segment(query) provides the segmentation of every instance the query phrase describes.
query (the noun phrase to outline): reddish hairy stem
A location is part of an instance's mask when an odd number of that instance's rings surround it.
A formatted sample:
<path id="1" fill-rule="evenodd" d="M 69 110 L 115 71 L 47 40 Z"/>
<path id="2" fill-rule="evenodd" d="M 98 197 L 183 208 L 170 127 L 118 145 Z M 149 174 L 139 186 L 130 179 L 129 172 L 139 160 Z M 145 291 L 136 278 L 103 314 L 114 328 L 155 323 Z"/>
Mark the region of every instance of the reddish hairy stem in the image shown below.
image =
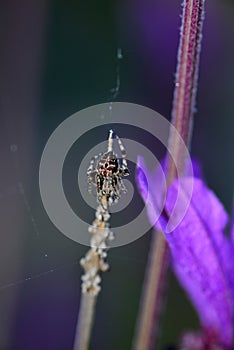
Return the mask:
<path id="1" fill-rule="evenodd" d="M 204 0 L 185 0 L 183 4 L 182 22 L 180 34 L 180 40 L 178 52 L 176 77 L 172 113 L 172 123 L 180 134 L 189 149 L 192 131 L 197 85 L 201 44 L 203 17 L 204 19 Z M 167 273 L 168 259 L 168 247 L 164 237 L 159 231 L 153 235 L 146 271 L 146 277 L 144 283 L 139 315 L 134 342 L 134 350 L 150 350 L 154 348 L 155 340 L 158 333 L 160 314 L 164 299 L 165 279 Z M 183 152 L 172 129 L 171 130 L 169 141 L 170 149 L 172 149 L 175 163 L 172 161 L 172 157 L 167 156 L 167 184 L 169 185 L 176 176 L 176 169 L 175 164 L 183 166 L 185 159 Z"/>
<path id="2" fill-rule="evenodd" d="M 201 46 L 202 30 L 204 14 L 204 0 L 186 0 L 184 3 L 182 18 L 182 22 L 180 34 L 180 40 L 177 59 L 177 67 L 173 102 L 172 113 L 172 123 L 180 134 L 188 148 L 190 147 L 191 138 L 193 123 L 193 117 L 195 109 L 195 104 L 197 89 L 197 85 L 199 65 Z M 184 162 L 184 155 L 179 145 L 176 141 L 173 131 L 170 136 L 169 143 L 174 152 L 174 157 L 179 163 Z M 171 161 L 169 161 L 168 170 L 168 182 L 170 183 L 176 175 L 175 173 L 175 169 Z"/>

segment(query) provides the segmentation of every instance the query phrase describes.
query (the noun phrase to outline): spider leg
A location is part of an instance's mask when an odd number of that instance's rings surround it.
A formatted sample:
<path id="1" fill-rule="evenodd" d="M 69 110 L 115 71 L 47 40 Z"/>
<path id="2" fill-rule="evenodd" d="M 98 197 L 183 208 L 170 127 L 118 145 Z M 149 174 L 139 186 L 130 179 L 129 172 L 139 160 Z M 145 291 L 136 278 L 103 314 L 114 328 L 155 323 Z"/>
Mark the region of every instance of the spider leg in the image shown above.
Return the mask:
<path id="1" fill-rule="evenodd" d="M 98 157 L 99 156 L 95 156 L 91 158 L 87 171 L 87 175 L 89 176 L 95 169 L 95 166 L 96 160 Z"/>
<path id="2" fill-rule="evenodd" d="M 97 166 L 97 162 L 100 157 L 103 154 L 101 153 L 91 158 L 88 169 L 87 168 L 88 184 L 88 192 L 91 193 L 92 189 L 92 184 L 96 185 Z"/>
<path id="3" fill-rule="evenodd" d="M 95 177 L 96 173 L 95 166 L 96 160 L 98 157 L 99 156 L 95 156 L 91 158 L 89 166 L 87 170 L 88 182 L 88 192 L 91 193 L 92 187 L 92 183 L 95 183 Z"/>
<path id="4" fill-rule="evenodd" d="M 103 184 L 104 180 L 102 175 L 98 174 L 97 175 L 96 179 L 97 193 L 97 198 L 100 204 L 103 206 L 103 194 L 102 192 L 103 188 Z"/>
<path id="5" fill-rule="evenodd" d="M 121 176 L 125 176 L 129 175 L 129 172 L 127 164 L 126 153 L 125 148 L 120 138 L 116 135 L 116 138 L 118 142 L 121 153 L 122 163 L 122 167 L 120 169 L 122 174 L 121 175 Z"/>
<path id="6" fill-rule="evenodd" d="M 127 190 L 120 176 L 119 175 L 118 182 L 120 187 L 123 192 L 123 193 L 127 193 Z"/>
<path id="7" fill-rule="evenodd" d="M 114 133 L 112 129 L 110 130 L 109 130 L 108 145 L 108 151 L 106 152 L 112 152 L 113 150 L 113 133 Z"/>
<path id="8" fill-rule="evenodd" d="M 118 176 L 122 177 L 130 175 L 129 174 L 129 172 L 128 168 L 120 167 L 122 168 L 119 168 L 118 172 Z"/>
<path id="9" fill-rule="evenodd" d="M 91 172 L 97 169 L 97 165 L 98 161 L 103 154 L 104 153 L 99 153 L 99 154 L 92 157 L 90 161 L 89 166 L 87 170 L 87 174 L 88 176 L 90 171 Z"/>
<path id="10" fill-rule="evenodd" d="M 95 169 L 94 171 L 89 173 L 88 178 L 88 192 L 91 193 L 92 191 L 92 186 L 93 184 L 96 185 L 96 178 L 97 172 Z"/>
<path id="11" fill-rule="evenodd" d="M 118 189 L 119 180 L 118 175 L 117 177 L 116 175 L 112 177 L 112 179 L 111 183 L 113 195 L 112 196 L 113 202 L 116 202 L 119 198 L 119 187 Z"/>

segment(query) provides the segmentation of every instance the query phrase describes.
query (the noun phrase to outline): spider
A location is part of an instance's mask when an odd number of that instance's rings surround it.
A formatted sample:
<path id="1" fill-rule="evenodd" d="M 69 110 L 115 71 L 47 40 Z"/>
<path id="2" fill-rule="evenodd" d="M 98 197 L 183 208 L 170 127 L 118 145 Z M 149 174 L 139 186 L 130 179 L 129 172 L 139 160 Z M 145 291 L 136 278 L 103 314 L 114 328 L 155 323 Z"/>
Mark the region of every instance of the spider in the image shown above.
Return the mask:
<path id="1" fill-rule="evenodd" d="M 109 205 L 117 202 L 120 196 L 120 189 L 126 194 L 126 188 L 122 181 L 122 177 L 129 175 L 129 171 L 127 166 L 126 153 L 125 149 L 121 141 L 117 135 L 116 136 L 119 146 L 121 153 L 121 161 L 118 160 L 117 155 L 113 151 L 113 130 L 110 130 L 108 140 L 108 148 L 106 153 L 101 153 L 93 157 L 90 162 L 89 166 L 87 170 L 88 182 L 88 189 L 91 194 L 92 188 L 92 184 L 96 186 L 97 196 L 98 201 L 102 206 L 105 199 Z"/>

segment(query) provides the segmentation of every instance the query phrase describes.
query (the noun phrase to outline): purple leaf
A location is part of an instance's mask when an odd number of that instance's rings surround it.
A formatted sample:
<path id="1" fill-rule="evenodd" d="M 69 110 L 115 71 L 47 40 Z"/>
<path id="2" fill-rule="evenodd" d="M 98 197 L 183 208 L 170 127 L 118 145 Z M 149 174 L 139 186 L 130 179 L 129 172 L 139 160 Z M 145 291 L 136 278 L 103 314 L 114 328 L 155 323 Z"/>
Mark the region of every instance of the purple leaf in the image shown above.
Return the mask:
<path id="1" fill-rule="evenodd" d="M 226 211 L 213 192 L 207 188 L 203 180 L 193 177 L 185 177 L 179 180 L 174 180 L 173 184 L 166 190 L 163 183 L 165 166 L 158 168 L 152 173 L 148 171 L 142 158 L 139 158 L 139 167 L 137 175 L 138 185 L 142 196 L 146 203 L 150 221 L 158 229 L 166 232 L 167 224 L 174 210 L 175 221 L 179 219 L 179 224 L 174 231 L 165 235 L 171 250 L 173 267 L 178 278 L 187 292 L 199 315 L 205 334 L 212 334 L 205 340 L 219 343 L 229 348 L 233 345 L 234 339 L 233 335 L 234 313 L 234 269 L 233 262 L 234 251 L 232 243 L 223 233 L 228 221 L 228 217 Z M 193 186 L 193 193 L 186 213 L 181 218 L 181 212 L 190 192 L 191 186 Z M 200 168 L 196 162 L 192 164 L 196 177 L 201 175 Z M 162 210 L 161 216 L 155 224 L 155 219 Z M 166 200 L 163 212 L 161 206 L 164 202 L 166 192 Z"/>
<path id="2" fill-rule="evenodd" d="M 147 206 L 147 210 L 150 221 L 153 227 L 157 223 L 159 228 L 165 227 L 167 220 L 161 214 L 164 207 L 165 201 L 166 187 L 166 183 L 163 168 L 163 166 L 158 166 L 154 172 L 154 174 L 150 173 L 147 168 L 143 158 L 139 156 L 138 159 L 136 180 L 137 180 L 138 187 L 140 191 L 141 195 Z"/>
<path id="3" fill-rule="evenodd" d="M 139 156 L 138 159 L 137 170 L 137 174 L 136 178 L 141 195 L 144 201 L 147 199 L 147 209 L 149 218 L 152 225 L 154 225 L 156 220 L 158 219 L 157 228 L 165 232 L 171 232 L 178 224 L 185 213 L 189 204 L 189 199 L 185 201 L 181 198 L 182 194 L 180 192 L 178 198 L 178 203 L 175 199 L 174 205 L 176 206 L 179 205 L 180 209 L 179 215 L 177 218 L 174 212 L 171 216 L 171 220 L 168 224 L 168 217 L 164 211 L 164 215 L 160 215 L 164 210 L 165 198 L 167 193 L 166 174 L 167 171 L 166 166 L 167 162 L 166 158 L 160 163 L 158 165 L 152 173 L 147 168 L 143 158 Z M 200 165 L 198 161 L 192 161 L 192 168 L 193 166 L 192 172 L 195 177 L 201 177 L 202 173 Z M 188 161 L 185 165 L 185 174 L 189 169 L 189 173 L 191 173 L 191 161 Z M 192 195 L 193 186 L 191 185 L 189 193 Z M 150 191 L 147 190 L 150 188 Z"/>
<path id="4" fill-rule="evenodd" d="M 232 282 L 234 270 L 230 262 L 231 252 L 230 245 L 223 233 L 225 227 L 228 219 L 227 215 L 223 207 L 216 197 L 213 192 L 206 187 L 202 180 L 187 178 L 183 179 L 183 189 L 185 199 L 187 190 L 193 180 L 194 191 L 191 202 L 187 212 L 180 224 L 172 233 L 165 235 L 171 250 L 174 269 L 181 283 L 188 293 L 199 314 L 203 327 L 208 330 L 214 332 L 224 345 L 230 346 L 233 342 L 234 300 L 234 291 Z M 175 181 L 168 191 L 165 208 L 168 215 L 170 216 L 172 210 L 178 193 L 178 181 Z M 179 216 L 180 207 L 178 205 L 176 208 Z"/>

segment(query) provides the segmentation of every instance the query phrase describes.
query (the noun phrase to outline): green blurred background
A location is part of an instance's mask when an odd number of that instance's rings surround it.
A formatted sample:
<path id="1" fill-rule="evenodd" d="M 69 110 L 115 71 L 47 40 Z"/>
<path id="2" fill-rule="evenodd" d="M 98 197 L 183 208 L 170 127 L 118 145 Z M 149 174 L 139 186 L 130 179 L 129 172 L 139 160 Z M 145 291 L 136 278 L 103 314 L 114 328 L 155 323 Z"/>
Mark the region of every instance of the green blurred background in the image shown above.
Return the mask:
<path id="1" fill-rule="evenodd" d="M 39 193 L 38 176 L 40 157 L 49 136 L 60 123 L 72 114 L 86 107 L 110 101 L 112 95 L 110 91 L 116 84 L 116 52 L 118 47 L 122 48 L 124 58 L 121 62 L 120 72 L 121 84 L 117 101 L 131 102 L 149 107 L 170 119 L 180 22 L 181 6 L 180 1 L 159 0 L 113 1 L 70 0 L 66 1 L 10 1 L 0 4 L 0 108 L 1 120 L 0 227 L 1 231 L 0 252 L 0 350 L 72 349 L 73 340 L 79 303 L 81 270 L 78 260 L 88 249 L 70 240 L 54 227 L 43 208 Z M 225 0 L 206 1 L 206 14 L 203 39 L 197 104 L 192 147 L 192 153 L 202 164 L 207 182 L 220 198 L 230 213 L 232 206 L 233 185 L 234 113 L 234 2 Z M 130 349 L 150 242 L 151 231 L 143 237 L 130 245 L 111 250 L 108 257 L 112 270 L 104 275 L 101 293 L 98 302 L 91 349 Z M 182 332 L 189 329 L 197 329 L 199 324 L 197 317 L 186 296 L 170 272 L 167 300 L 164 310 L 161 328 L 161 340 L 158 349 L 167 349 L 176 344 Z M 73 182 L 67 184 L 69 193 L 72 194 Z M 159 149 L 154 151 L 158 157 L 162 156 L 163 150 Z M 124 129 L 122 136 L 134 138 L 134 132 L 124 135 Z M 77 171 L 77 164 L 72 164 L 71 171 Z M 139 141 L 141 135 L 135 135 Z"/>

